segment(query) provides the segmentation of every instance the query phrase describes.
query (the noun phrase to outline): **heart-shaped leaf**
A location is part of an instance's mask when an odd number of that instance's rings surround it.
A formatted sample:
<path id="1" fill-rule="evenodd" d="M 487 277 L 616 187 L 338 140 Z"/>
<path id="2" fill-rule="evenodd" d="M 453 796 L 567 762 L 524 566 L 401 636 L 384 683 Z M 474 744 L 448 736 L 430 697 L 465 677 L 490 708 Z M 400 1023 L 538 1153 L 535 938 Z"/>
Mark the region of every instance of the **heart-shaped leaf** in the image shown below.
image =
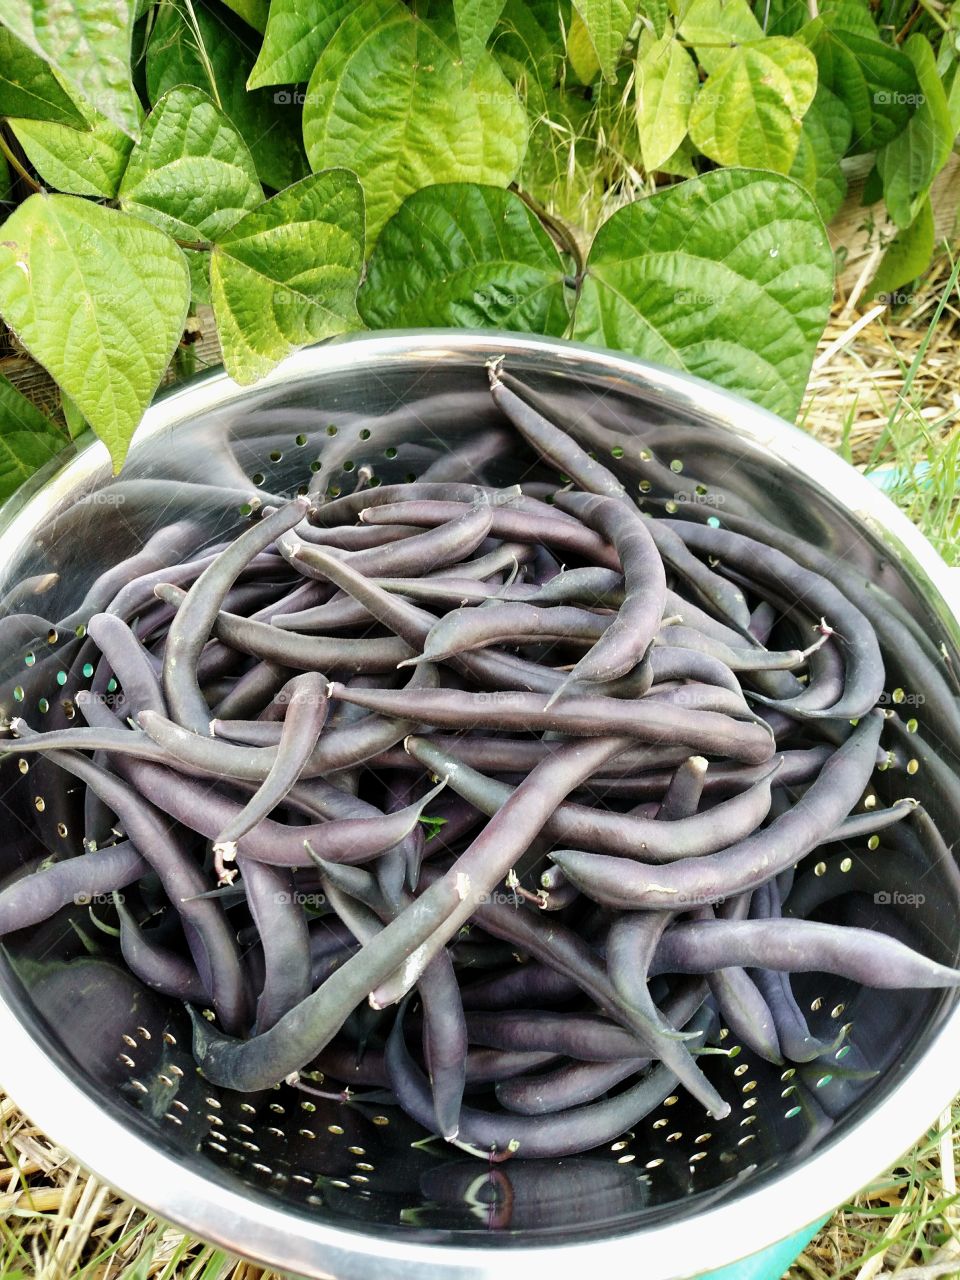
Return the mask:
<path id="1" fill-rule="evenodd" d="M 513 89 L 488 53 L 484 53 L 468 82 L 457 62 L 457 52 L 398 0 L 365 0 L 344 21 L 320 58 L 309 84 L 303 111 L 304 139 L 312 166 L 345 165 L 357 172 L 365 193 L 368 247 L 372 245 L 385 221 L 414 190 L 440 182 L 469 181 L 506 185 L 518 171 L 527 139 L 527 117 Z"/>
<path id="2" fill-rule="evenodd" d="M 672 29 L 668 27 L 660 39 L 655 39 L 645 30 L 641 36 L 637 58 L 635 87 L 637 120 L 644 166 L 648 174 L 657 171 L 676 151 L 686 136 L 691 108 L 699 87 L 697 69 L 689 52 L 675 38 Z"/>
<path id="3" fill-rule="evenodd" d="M 409 197 L 385 226 L 370 261 L 358 302 L 362 317 L 372 328 L 449 326 L 501 328 L 560 335 L 568 324 L 563 264 L 555 246 L 534 215 L 517 195 L 499 188 L 470 184 L 449 184 L 425 188 Z"/>
<path id="4" fill-rule="evenodd" d="M 881 40 L 868 14 L 856 4 L 843 0 L 806 25 L 797 35 L 813 52 L 817 60 L 820 84 L 831 90 L 845 105 L 853 121 L 852 154 L 861 154 L 878 149 L 902 131 L 913 111 L 919 89 L 912 62 L 901 50 Z"/>
<path id="5" fill-rule="evenodd" d="M 689 116 L 690 139 L 703 154 L 721 165 L 738 165 L 788 172 L 796 155 L 803 117 L 813 100 L 817 85 L 817 63 L 812 53 L 800 42 L 784 37 L 772 37 L 732 48 L 717 61 L 705 84 L 700 89 Z"/>
<path id="6" fill-rule="evenodd" d="M 131 81 L 131 44 L 135 13 L 135 0 L 58 0 L 54 5 L 48 0 L 4 0 L 1 17 L 3 25 L 59 73 L 70 90 L 76 90 L 97 111 L 130 136 L 136 137 L 139 129 L 139 103 Z"/>
<path id="7" fill-rule="evenodd" d="M 263 196 L 254 161 L 237 129 L 204 92 L 191 86 L 179 86 L 163 96 L 145 122 L 140 143 L 133 150 L 119 189 L 120 205 L 181 239 L 214 239 L 262 201 Z"/>
<path id="8" fill-rule="evenodd" d="M 297 94 L 289 90 L 246 90 L 245 83 L 255 61 L 252 48 L 205 6 L 193 6 L 204 54 L 201 58 L 196 35 L 179 6 L 165 3 L 158 8 L 146 58 L 146 76 L 149 99 L 154 107 L 168 90 L 181 85 L 192 85 L 208 93 L 242 135 L 255 161 L 259 176 L 265 185 L 280 189 L 301 178 L 308 172 L 300 135 L 301 116 Z"/>
<path id="9" fill-rule="evenodd" d="M 791 419 L 798 410 L 818 339 L 828 318 L 833 291 L 833 258 L 823 224 L 810 197 L 788 177 L 730 168 L 712 172 L 622 208 L 601 227 L 592 246 L 572 328 L 573 338 L 631 352 L 713 381 Z"/>
<path id="10" fill-rule="evenodd" d="M 606 79 L 612 81 L 616 78 L 616 70 L 620 54 L 637 14 L 638 0 L 574 0 L 575 7 L 581 18 L 593 45 L 601 71 Z"/>
<path id="11" fill-rule="evenodd" d="M 122 463 L 131 437 L 166 368 L 182 332 L 189 299 L 189 277 L 183 254 L 168 236 L 142 219 L 73 196 L 36 194 L 19 206 L 0 228 L 0 314 L 33 357 L 44 366 L 74 402 L 109 449 L 116 468 Z"/>
<path id="12" fill-rule="evenodd" d="M 271 198 L 223 233 L 211 257 L 211 289 L 215 315 L 227 370 L 240 384 L 255 381 L 293 351 L 305 344 L 361 326 L 355 304 L 363 261 L 363 196 L 355 175 L 344 169 L 333 169 L 311 175 Z"/>

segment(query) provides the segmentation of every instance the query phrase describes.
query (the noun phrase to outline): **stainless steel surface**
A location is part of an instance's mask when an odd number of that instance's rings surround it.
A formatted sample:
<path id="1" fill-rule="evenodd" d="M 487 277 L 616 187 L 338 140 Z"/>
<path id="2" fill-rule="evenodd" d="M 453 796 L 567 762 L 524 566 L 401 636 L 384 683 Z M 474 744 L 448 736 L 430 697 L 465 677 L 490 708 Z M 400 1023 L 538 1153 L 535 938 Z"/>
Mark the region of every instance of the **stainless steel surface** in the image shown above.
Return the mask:
<path id="1" fill-rule="evenodd" d="M 801 986 L 818 1031 L 849 1021 L 851 1043 L 881 1074 L 867 1082 L 845 1078 L 842 1062 L 818 1080 L 787 1077 L 744 1054 L 711 1067 L 736 1106 L 729 1121 L 709 1122 L 683 1099 L 652 1114 L 623 1144 L 580 1160 L 506 1165 L 514 1200 L 513 1230 L 490 1231 L 483 1166 L 410 1145 L 421 1133 L 392 1114 L 384 1126 L 376 1109 L 345 1109 L 283 1089 L 246 1099 L 211 1090 L 191 1070 L 180 1011 L 87 962 L 89 998 L 49 960 L 82 954 L 75 928 L 61 919 L 15 944 L 0 966 L 0 1036 L 3 1084 L 32 1118 L 100 1176 L 163 1216 L 232 1250 L 306 1276 L 480 1278 L 524 1279 L 533 1266 L 570 1278 L 595 1267 L 669 1280 L 724 1265 L 780 1239 L 826 1212 L 907 1148 L 959 1087 L 960 1009 L 945 995 L 860 992 L 836 980 Z M 210 536 L 236 526 L 249 476 L 266 491 L 288 493 L 313 476 L 344 487 L 364 461 L 385 481 L 415 473 L 448 441 L 494 415 L 485 393 L 483 361 L 502 352 L 524 377 L 611 426 L 631 423 L 666 461 L 731 489 L 767 517 L 870 572 L 956 655 L 960 652 L 960 604 L 955 581 L 918 531 L 871 485 L 832 454 L 770 414 L 697 380 L 613 353 L 521 336 L 445 331 L 356 337 L 298 353 L 255 389 L 243 389 L 215 372 L 169 394 L 148 412 L 121 481 L 111 479 L 104 449 L 91 446 L 0 517 L 0 561 L 4 582 L 54 566 L 63 577 L 50 613 L 67 613 L 95 573 L 138 544 L 163 512 L 196 516 Z M 0 875 L 50 835 L 56 803 L 38 825 L 33 769 L 29 781 L 2 773 L 6 838 Z M 919 921 L 927 948 L 955 960 L 960 929 L 934 892 Z M 163 492 L 130 484 L 150 476 L 237 487 L 237 499 L 219 505 L 191 487 Z M 664 426 L 681 445 L 664 454 Z M 909 790 L 924 794 L 919 773 Z"/>

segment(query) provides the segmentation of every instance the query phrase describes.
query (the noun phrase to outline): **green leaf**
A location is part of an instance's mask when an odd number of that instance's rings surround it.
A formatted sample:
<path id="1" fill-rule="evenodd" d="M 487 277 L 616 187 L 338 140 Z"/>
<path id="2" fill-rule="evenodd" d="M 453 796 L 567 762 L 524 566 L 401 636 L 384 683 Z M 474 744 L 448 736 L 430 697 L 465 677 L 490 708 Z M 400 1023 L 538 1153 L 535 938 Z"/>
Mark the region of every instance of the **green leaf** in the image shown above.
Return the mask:
<path id="1" fill-rule="evenodd" d="M 84 101 L 80 105 L 87 126 L 83 131 L 69 126 L 35 120 L 11 119 L 9 123 L 28 158 L 45 184 L 59 191 L 78 195 L 109 198 L 115 197 L 133 145 L 133 139 Z"/>
<path id="2" fill-rule="evenodd" d="M 656 171 L 674 154 L 686 136 L 691 107 L 699 88 L 699 78 L 692 56 L 674 37 L 672 29 L 667 28 L 660 40 L 654 40 L 645 30 L 641 36 L 638 52 L 635 83 L 637 122 L 644 167 L 648 173 Z"/>
<path id="3" fill-rule="evenodd" d="M 74 402 L 61 388 L 60 393 L 61 408 L 67 428 L 70 439 L 74 440 L 80 437 L 90 427 L 85 418 Z"/>
<path id="4" fill-rule="evenodd" d="M 485 327 L 562 335 L 569 318 L 565 299 L 564 268 L 559 253 L 536 217 L 517 195 L 503 189 L 472 184 L 448 184 L 426 188 L 410 196 L 384 227 L 368 266 L 367 276 L 358 300 L 361 315 L 370 328 Z"/>
<path id="5" fill-rule="evenodd" d="M 131 44 L 135 7 L 132 0 L 21 0 L 3 0 L 2 24 L 58 72 L 71 92 L 75 90 L 102 115 L 132 138 L 138 134 L 140 108 L 131 80 Z"/>
<path id="6" fill-rule="evenodd" d="M 355 175 L 344 168 L 315 173 L 279 193 L 248 214 L 222 236 L 211 256 L 211 288 L 215 315 L 227 370 L 240 384 L 257 380 L 298 347 L 360 326 L 355 302 L 363 263 L 363 195 Z"/>
<path id="7" fill-rule="evenodd" d="M 256 62 L 248 77 L 247 85 L 250 90 L 268 85 L 304 82 L 308 80 L 318 59 L 343 20 L 355 6 L 355 0 L 271 0 L 264 40 Z"/>
<path id="8" fill-rule="evenodd" d="M 453 0 L 457 31 L 464 71 L 468 75 L 472 75 L 486 49 L 487 43 L 503 11 L 505 0 Z"/>
<path id="9" fill-rule="evenodd" d="M 765 0 L 759 10 L 763 23 L 765 35 L 777 35 L 794 36 L 809 20 L 809 10 L 806 0 Z"/>
<path id="10" fill-rule="evenodd" d="M 200 57 L 195 36 L 182 12 L 172 4 L 160 6 L 146 54 L 146 79 L 150 103 L 155 106 L 166 92 L 179 85 L 192 85 L 208 92 L 244 138 L 255 161 L 260 180 L 278 190 L 303 177 L 307 169 L 300 136 L 301 118 L 297 95 L 289 91 L 259 90 L 249 93 L 244 86 L 254 61 L 254 50 L 204 6 L 193 6 L 206 58 Z"/>
<path id="11" fill-rule="evenodd" d="M 466 82 L 449 46 L 398 0 L 364 0 L 343 23 L 320 58 L 308 87 L 304 109 L 304 141 L 312 166 L 347 165 L 357 173 L 364 187 L 368 246 L 372 246 L 381 227 L 409 194 L 424 186 L 447 181 L 474 181 L 505 185 L 517 174 L 527 140 L 527 117 L 512 88 L 489 53 L 484 53 L 470 81 Z"/>
<path id="12" fill-rule="evenodd" d="M 680 5 L 678 28 L 683 38 L 695 47 L 697 58 L 706 71 L 712 73 L 727 55 L 730 48 L 743 43 L 761 40 L 763 32 L 746 0 L 692 0 Z"/>
<path id="13" fill-rule="evenodd" d="M 869 36 L 863 32 L 863 14 L 858 5 L 845 3 L 825 12 L 823 16 L 807 24 L 797 35 L 816 56 L 819 72 L 819 82 L 832 91 L 845 105 L 853 122 L 852 154 L 865 153 L 879 148 L 896 136 L 905 126 L 912 112 L 912 103 L 919 91 L 912 63 L 902 51 L 881 41 L 871 23 Z"/>
<path id="14" fill-rule="evenodd" d="M 670 16 L 669 6 L 667 0 L 641 0 L 640 9 L 641 14 L 652 24 L 653 30 L 658 39 L 662 37 L 667 28 Z"/>
<path id="15" fill-rule="evenodd" d="M 600 60 L 590 38 L 590 33 L 575 8 L 570 16 L 570 27 L 567 33 L 567 60 L 573 73 L 581 84 L 593 84 L 600 72 Z"/>
<path id="16" fill-rule="evenodd" d="M 0 152 L 0 201 L 8 202 L 13 200 L 13 176 L 8 161 L 4 155 Z"/>
<path id="17" fill-rule="evenodd" d="M 46 62 L 25 45 L 4 27 L 0 26 L 0 115 L 48 121 L 85 128 L 85 121 L 79 110 L 64 90 Z"/>
<path id="18" fill-rule="evenodd" d="M 605 79 L 612 81 L 616 78 L 616 70 L 620 54 L 635 19 L 638 6 L 637 0 L 574 0 L 575 7 L 586 28 L 594 48 L 601 71 Z"/>
<path id="19" fill-rule="evenodd" d="M 867 291 L 867 297 L 879 296 L 883 301 L 894 304 L 907 298 L 897 298 L 897 291 L 921 275 L 929 264 L 934 251 L 935 237 L 934 218 L 930 199 L 929 195 L 921 201 L 915 217 L 910 226 L 900 231 L 886 249 L 877 271 Z"/>
<path id="20" fill-rule="evenodd" d="M 182 253 L 164 233 L 139 218 L 73 196 L 35 194 L 18 207 L 0 229 L 0 314 L 33 357 L 42 364 L 74 402 L 108 448 L 117 468 L 122 463 L 131 437 L 162 376 L 182 331 L 189 298 L 188 272 Z"/>
<path id="21" fill-rule="evenodd" d="M 825 230 L 811 198 L 790 179 L 769 173 L 731 169 L 714 171 L 634 203 L 615 213 L 599 230 L 589 254 L 587 269 L 570 336 L 621 350 L 709 379 L 791 419 L 797 413 L 816 346 L 827 320 L 833 294 L 833 258 Z"/>
<path id="22" fill-rule="evenodd" d="M 916 108 L 905 129 L 887 144 L 877 155 L 877 166 L 883 185 L 885 203 L 891 217 L 902 229 L 912 223 L 934 180 L 950 156 L 955 135 L 948 99 L 938 72 L 933 51 L 926 37 L 918 34 L 910 37 L 903 46 L 915 69 L 919 88 L 914 104 Z"/>
<path id="23" fill-rule="evenodd" d="M 224 4 L 257 32 L 263 34 L 267 24 L 268 18 L 269 0 L 223 0 Z"/>
<path id="24" fill-rule="evenodd" d="M 162 96 L 144 126 L 141 140 L 132 153 L 118 193 L 122 207 L 147 219 L 179 239 L 214 240 L 264 199 L 253 158 L 233 124 L 200 89 L 183 85 Z"/>
<path id="25" fill-rule="evenodd" d="M 840 163 L 850 143 L 852 132 L 852 122 L 846 107 L 825 86 L 819 86 L 813 103 L 804 117 L 799 146 L 790 176 L 802 184 L 814 198 L 824 222 L 829 222 L 840 208 L 847 191 L 847 179 Z"/>
<path id="26" fill-rule="evenodd" d="M 574 12 L 568 0 L 506 0 L 497 37 L 492 46 L 491 52 L 512 83 L 522 88 L 522 97 L 531 85 L 536 85 L 544 96 L 561 81 L 565 54 L 565 34 L 571 30 Z"/>
<path id="27" fill-rule="evenodd" d="M 5 501 L 20 485 L 64 448 L 67 442 L 63 433 L 4 377 L 0 376 L 0 501 Z"/>
<path id="28" fill-rule="evenodd" d="M 739 165 L 788 172 L 796 155 L 803 117 L 813 100 L 817 84 L 817 65 L 813 54 L 800 42 L 784 37 L 769 37 L 757 42 L 744 44 L 724 53 L 699 91 L 690 113 L 689 125 L 691 140 L 702 153 L 719 164 L 730 166 Z"/>

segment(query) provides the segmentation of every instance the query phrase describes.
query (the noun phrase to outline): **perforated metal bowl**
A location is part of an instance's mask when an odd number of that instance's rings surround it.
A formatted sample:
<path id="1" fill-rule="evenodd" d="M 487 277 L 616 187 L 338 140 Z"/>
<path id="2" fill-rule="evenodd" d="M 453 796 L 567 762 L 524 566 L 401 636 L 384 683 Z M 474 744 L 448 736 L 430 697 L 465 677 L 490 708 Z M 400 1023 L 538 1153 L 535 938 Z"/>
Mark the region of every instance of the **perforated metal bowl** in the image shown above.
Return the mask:
<path id="1" fill-rule="evenodd" d="M 741 1053 L 709 1060 L 708 1070 L 734 1105 L 730 1118 L 712 1122 L 683 1095 L 673 1098 L 610 1147 L 576 1159 L 507 1163 L 494 1172 L 431 1141 L 395 1110 L 340 1106 L 287 1088 L 244 1097 L 209 1087 L 193 1069 L 184 1015 L 102 960 L 84 956 L 87 909 L 80 904 L 43 927 L 11 936 L 0 960 L 0 1039 L 3 1083 L 32 1118 L 104 1179 L 168 1219 L 241 1254 L 311 1277 L 527 1277 L 532 1267 L 570 1278 L 598 1266 L 618 1275 L 639 1268 L 647 1280 L 694 1275 L 757 1251 L 819 1217 L 906 1149 L 960 1086 L 960 1012 L 950 994 L 861 991 L 838 979 L 809 977 L 796 986 L 817 1035 L 848 1027 L 835 1061 L 792 1074 Z M 385 482 L 416 475 L 452 441 L 496 418 L 485 387 L 484 360 L 502 352 L 522 377 L 613 427 L 647 433 L 662 461 L 677 460 L 752 503 L 760 514 L 873 574 L 958 662 L 957 600 L 946 569 L 920 534 L 858 474 L 806 436 L 769 414 L 697 380 L 609 352 L 520 336 L 445 331 L 352 338 L 299 353 L 256 388 L 242 390 L 221 373 L 205 376 L 163 398 L 147 415 L 120 481 L 113 481 L 101 446 L 89 447 L 5 510 L 0 535 L 3 584 L 53 569 L 61 582 L 42 604 L 45 615 L 64 616 L 95 574 L 138 547 L 160 520 L 188 514 L 202 519 L 212 538 L 239 526 L 251 486 L 286 494 L 310 482 L 347 489 L 364 463 Z M 79 849 L 81 821 L 65 778 L 38 762 L 23 773 L 14 757 L 2 766 L 3 830 L 0 877 L 50 850 Z M 910 884 L 877 883 L 884 891 L 924 897 L 895 916 L 916 944 L 941 961 L 955 964 L 960 930 L 947 895 L 919 856 Z M 18 709 L 37 726 L 61 713 L 54 684 L 45 703 Z M 849 894 L 859 924 L 890 908 Z M 937 802 L 920 769 L 908 787 L 938 815 Z M 892 654 L 889 687 L 910 685 Z M 0 679 L 15 673 L 25 654 L 8 654 Z M 844 875 L 839 853 L 823 869 L 832 878 Z M 202 486 L 235 488 L 226 502 Z M 884 801 L 888 775 L 877 775 L 875 788 Z M 186 482 L 176 487 L 142 483 L 163 478 Z M 863 841 L 851 856 L 872 857 Z"/>

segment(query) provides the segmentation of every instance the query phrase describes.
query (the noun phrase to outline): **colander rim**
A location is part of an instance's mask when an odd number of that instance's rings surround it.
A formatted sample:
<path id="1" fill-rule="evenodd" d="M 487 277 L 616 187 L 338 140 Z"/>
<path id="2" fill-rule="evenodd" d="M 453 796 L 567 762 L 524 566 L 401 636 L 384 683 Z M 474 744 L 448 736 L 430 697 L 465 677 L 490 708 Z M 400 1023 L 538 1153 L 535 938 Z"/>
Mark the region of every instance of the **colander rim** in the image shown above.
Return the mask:
<path id="1" fill-rule="evenodd" d="M 102 1180 L 156 1214 L 232 1252 L 301 1276 L 365 1280 L 374 1264 L 386 1280 L 410 1280 L 425 1274 L 435 1280 L 526 1280 L 531 1266 L 549 1267 L 558 1280 L 572 1280 L 587 1262 L 624 1273 L 642 1258 L 646 1280 L 677 1280 L 728 1265 L 778 1242 L 824 1216 L 902 1154 L 951 1101 L 958 1086 L 955 1063 L 960 1060 L 960 1004 L 947 1014 L 923 1056 L 844 1134 L 789 1173 L 789 1195 L 781 1175 L 698 1213 L 695 1232 L 685 1217 L 600 1240 L 491 1249 L 478 1245 L 428 1245 L 328 1225 L 201 1177 L 100 1108 L 92 1094 L 67 1075 L 20 1020 L 0 984 L 0 1043 L 4 1044 L 3 1086 L 28 1116 Z M 540 357 L 571 375 L 596 374 L 637 382 L 666 405 L 714 422 L 734 437 L 764 449 L 828 492 L 835 501 L 894 549 L 955 638 L 960 637 L 960 582 L 920 531 L 886 497 L 849 464 L 801 430 L 739 396 L 688 374 L 601 347 L 510 332 L 433 329 L 352 334 L 296 352 L 253 388 L 239 386 L 221 369 L 212 369 L 157 397 L 137 430 L 132 449 L 190 417 L 259 391 L 340 369 L 406 361 L 480 361 L 497 354 Z M 42 486 L 0 509 L 0 554 L 21 544 L 43 515 L 100 472 L 108 460 L 106 448 L 97 441 L 79 450 L 62 466 L 44 474 Z M 238 1221 L 244 1224 L 244 1240 L 236 1240 Z"/>

